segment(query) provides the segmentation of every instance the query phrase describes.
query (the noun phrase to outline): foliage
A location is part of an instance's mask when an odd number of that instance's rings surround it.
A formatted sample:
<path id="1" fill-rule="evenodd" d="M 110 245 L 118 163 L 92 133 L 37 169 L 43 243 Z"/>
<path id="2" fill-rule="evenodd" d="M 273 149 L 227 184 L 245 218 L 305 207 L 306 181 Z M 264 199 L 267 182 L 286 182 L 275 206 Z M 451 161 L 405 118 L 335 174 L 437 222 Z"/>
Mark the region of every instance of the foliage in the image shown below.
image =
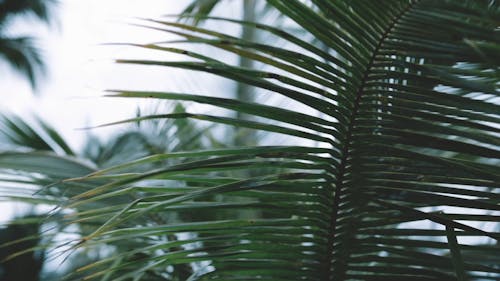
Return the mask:
<path id="1" fill-rule="evenodd" d="M 15 69 L 29 80 L 33 88 L 35 87 L 39 76 L 43 74 L 44 68 L 42 56 L 39 51 L 34 42 L 34 38 L 27 36 L 14 36 L 10 34 L 9 29 L 13 20 L 22 16 L 33 16 L 41 21 L 48 24 L 52 18 L 51 7 L 57 2 L 53 0 L 4 0 L 0 2 L 0 56 Z"/>
<path id="2" fill-rule="evenodd" d="M 3 260 L 12 257 L 0 265 L 0 280 L 5 281 L 14 281 L 18 280 L 29 281 L 37 281 L 42 267 L 44 254 L 42 248 L 35 251 L 30 251 L 30 249 L 36 248 L 40 241 L 39 228 L 39 223 L 42 218 L 38 218 L 35 216 L 24 216 L 26 217 L 16 219 L 4 229 L 0 229 L 0 245 L 7 245 L 0 249 L 0 259 Z M 23 240 L 18 243 L 12 243 L 12 241 Z"/>
<path id="3" fill-rule="evenodd" d="M 75 152 L 59 133 L 50 125 L 40 118 L 29 121 L 16 115 L 1 115 L 0 120 L 0 140 L 9 151 L 0 154 L 1 162 L 0 194 L 2 200 L 13 201 L 21 201 L 38 206 L 48 206 L 52 209 L 58 206 L 62 200 L 72 196 L 71 191 L 59 187 L 58 181 L 88 174 L 113 165 L 157 153 L 174 152 L 178 150 L 199 149 L 204 146 L 203 142 L 212 143 L 205 138 L 209 136 L 208 130 L 188 120 L 162 120 L 133 124 L 104 143 L 90 133 L 82 152 Z M 60 239 L 74 239 L 75 235 L 87 230 L 89 226 L 82 222 L 75 228 L 60 215 L 55 213 L 48 216 L 44 215 L 32 218 L 28 217 L 19 219 L 13 224 L 0 231 L 0 250 L 2 265 L 7 266 L 0 271 L 0 280 L 58 280 L 63 272 L 74 272 L 78 267 L 105 257 L 102 253 L 111 251 L 106 247 L 100 247 L 96 251 L 88 250 L 74 253 L 66 263 L 63 271 L 54 268 L 54 262 L 63 255 L 57 246 Z M 23 270 L 31 258 L 30 251 L 36 251 L 37 260 L 33 259 L 32 263 L 40 266 L 42 261 L 38 259 L 46 256 L 47 262 L 46 269 L 38 279 L 39 268 L 32 266 L 34 272 Z M 181 104 L 165 106 L 161 102 L 158 108 L 171 108 L 180 115 L 185 111 Z M 36 235 L 39 227 L 34 224 L 44 224 L 48 229 L 43 234 L 43 241 Z M 124 198 L 115 198 L 110 201 L 115 203 L 122 202 Z M 42 248 L 47 248 L 47 255 L 40 254 Z M 44 193 L 41 197 L 31 195 L 38 192 Z M 155 165 L 149 165 L 140 170 L 151 169 Z M 65 184 L 64 187 L 83 187 Z M 125 245 L 128 250 L 135 244 Z M 27 273 L 35 274 L 28 278 Z M 37 190 L 46 187 L 43 191 Z M 18 252 L 23 254 L 18 257 Z M 58 183 L 51 187 L 54 182 Z"/>
<path id="4" fill-rule="evenodd" d="M 88 265 L 78 272 L 92 279 L 113 280 L 500 280 L 498 253 L 499 187 L 499 142 L 498 69 L 500 42 L 498 31 L 500 9 L 496 1 L 449 0 L 445 1 L 417 0 L 351 1 L 312 0 L 305 4 L 298 0 L 267 0 L 269 4 L 309 35 L 300 37 L 271 25 L 219 18 L 206 18 L 211 21 L 252 27 L 268 34 L 267 42 L 249 41 L 218 31 L 167 20 L 148 20 L 152 28 L 177 35 L 181 38 L 177 43 L 200 44 L 251 59 L 259 64 L 253 68 L 236 66 L 205 53 L 158 43 L 135 46 L 186 56 L 187 60 L 172 61 L 119 59 L 118 63 L 173 67 L 210 73 L 256 87 L 283 98 L 285 106 L 257 99 L 251 102 L 219 97 L 212 93 L 206 95 L 147 91 L 111 90 L 108 96 L 188 101 L 254 116 L 251 120 L 206 113 L 177 112 L 142 116 L 127 121 L 196 119 L 288 136 L 285 142 L 271 146 L 241 147 L 159 153 L 98 170 L 86 170 L 65 157 L 30 152 L 0 154 L 0 166 L 14 177 L 21 170 L 39 185 L 57 182 L 44 188 L 33 197 L 19 195 L 19 199 L 47 201 L 67 212 L 64 223 L 78 225 L 83 236 L 72 244 L 74 250 L 108 246 L 114 249 L 109 257 Z M 239 216 L 244 210 L 253 210 L 248 217 Z M 291 147 L 292 138 L 303 140 Z M 56 195 L 50 193 L 54 189 L 65 191 Z M 258 173 L 238 173 L 260 169 Z"/>

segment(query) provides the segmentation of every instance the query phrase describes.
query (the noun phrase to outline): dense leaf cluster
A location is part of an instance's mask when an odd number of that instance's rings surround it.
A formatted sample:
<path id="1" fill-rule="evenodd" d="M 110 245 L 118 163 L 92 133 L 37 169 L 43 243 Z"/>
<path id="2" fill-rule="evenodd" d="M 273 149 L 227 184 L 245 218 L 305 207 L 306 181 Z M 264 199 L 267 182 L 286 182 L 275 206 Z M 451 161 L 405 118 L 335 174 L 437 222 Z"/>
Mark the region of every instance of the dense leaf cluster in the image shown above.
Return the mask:
<path id="1" fill-rule="evenodd" d="M 92 170 L 65 157 L 36 153 L 0 154 L 0 166 L 5 169 L 36 173 L 35 182 L 61 180 L 37 193 L 36 200 L 50 200 L 69 212 L 64 222 L 81 226 L 82 238 L 72 244 L 75 249 L 90 249 L 107 245 L 115 247 L 110 255 L 81 269 L 88 277 L 105 280 L 500 280 L 498 249 L 500 134 L 500 109 L 498 102 L 500 37 L 498 31 L 500 12 L 497 1 L 429 0 L 341 1 L 313 0 L 308 5 L 298 0 L 269 0 L 266 2 L 303 31 L 304 37 L 271 25 L 221 18 L 205 18 L 211 21 L 249 26 L 267 35 L 267 42 L 250 41 L 214 30 L 168 20 L 147 20 L 150 28 L 178 35 L 181 40 L 168 44 L 151 44 L 134 46 L 185 56 L 180 60 L 142 60 L 120 59 L 119 63 L 172 67 L 210 73 L 265 90 L 294 104 L 286 107 L 260 101 L 237 100 L 211 93 L 190 94 L 166 92 L 111 90 L 109 96 L 185 101 L 209 105 L 252 116 L 243 120 L 225 115 L 179 112 L 142 116 L 127 121 L 197 119 L 303 139 L 303 145 L 250 146 L 157 153 L 137 160 L 125 161 L 104 169 Z M 175 46 L 175 43 L 209 46 L 253 60 L 259 67 L 249 68 L 231 64 L 198 50 Z M 50 191 L 64 189 L 64 198 Z M 279 46 L 268 42 L 285 42 Z"/>

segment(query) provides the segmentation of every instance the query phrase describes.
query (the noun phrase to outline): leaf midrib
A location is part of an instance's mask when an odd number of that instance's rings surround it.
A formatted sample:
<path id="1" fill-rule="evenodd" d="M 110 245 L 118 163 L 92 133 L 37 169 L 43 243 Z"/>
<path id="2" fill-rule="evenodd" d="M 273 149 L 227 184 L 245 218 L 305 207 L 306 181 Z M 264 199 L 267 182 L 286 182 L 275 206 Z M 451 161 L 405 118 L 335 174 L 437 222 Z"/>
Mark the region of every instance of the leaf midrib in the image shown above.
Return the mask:
<path id="1" fill-rule="evenodd" d="M 341 275 L 336 275 L 337 269 L 333 267 L 335 235 L 338 223 L 336 219 L 339 213 L 340 198 L 345 187 L 343 183 L 348 162 L 351 141 L 353 136 L 354 123 L 358 114 L 361 100 L 368 78 L 370 72 L 374 65 L 375 60 L 383 44 L 400 19 L 411 10 L 418 1 L 411 1 L 406 8 L 397 15 L 394 18 L 387 27 L 379 40 L 372 53 L 372 55 L 364 71 L 364 74 L 357 92 L 356 97 L 349 120 L 346 132 L 346 136 L 344 142 L 344 146 L 341 152 L 341 158 L 336 180 L 334 184 L 334 195 L 331 214 L 330 215 L 330 225 L 328 242 L 327 257 L 325 265 L 327 268 L 327 274 L 328 280 L 334 280 L 334 276 L 339 280 L 343 280 L 346 269 L 342 267 L 340 271 Z"/>

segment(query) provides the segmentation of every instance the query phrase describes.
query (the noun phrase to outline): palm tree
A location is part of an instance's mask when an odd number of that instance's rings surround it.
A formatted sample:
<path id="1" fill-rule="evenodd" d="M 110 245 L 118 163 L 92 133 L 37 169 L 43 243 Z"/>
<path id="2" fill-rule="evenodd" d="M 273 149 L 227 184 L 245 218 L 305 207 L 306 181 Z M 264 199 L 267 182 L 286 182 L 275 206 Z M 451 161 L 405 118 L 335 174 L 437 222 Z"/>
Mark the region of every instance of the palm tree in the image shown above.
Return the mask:
<path id="1" fill-rule="evenodd" d="M 115 280 L 500 280 L 498 253 L 500 199 L 498 170 L 500 162 L 499 140 L 498 71 L 500 40 L 498 29 L 500 10 L 496 1 L 468 0 L 431 1 L 427 0 L 344 1 L 340 0 L 267 0 L 268 4 L 281 12 L 293 29 L 303 29 L 304 35 L 299 37 L 276 26 L 222 18 L 207 19 L 220 23 L 234 23 L 255 28 L 270 35 L 266 42 L 244 40 L 230 34 L 167 20 L 149 20 L 152 28 L 181 36 L 180 42 L 214 47 L 258 62 L 258 68 L 236 66 L 201 51 L 158 43 L 135 46 L 187 56 L 187 60 L 172 61 L 119 59 L 118 63 L 172 67 L 206 72 L 247 84 L 284 98 L 280 103 L 258 100 L 251 102 L 219 97 L 214 93 L 191 94 L 147 91 L 111 90 L 109 96 L 195 102 L 254 116 L 250 121 L 221 115 L 192 112 L 147 115 L 124 121 L 196 119 L 267 132 L 276 139 L 269 145 L 197 150 L 174 153 L 159 153 L 87 173 L 81 169 L 77 174 L 73 160 L 34 152 L 0 155 L 0 166 L 11 174 L 8 180 L 20 182 L 27 177 L 34 185 L 53 183 L 32 197 L 17 193 L 19 199 L 44 201 L 56 204 L 65 212 L 64 223 L 80 226 L 81 237 L 73 241 L 72 250 L 110 247 L 109 256 L 79 270 L 90 279 Z M 258 217 L 240 218 L 239 213 L 248 209 L 260 211 Z M 237 173 L 271 167 L 263 173 Z M 65 191 L 64 196 L 50 193 L 55 190 Z"/>
<path id="2" fill-rule="evenodd" d="M 45 23 L 49 23 L 52 16 L 50 9 L 55 3 L 55 0 L 4 0 L 0 2 L 0 56 L 17 71 L 28 79 L 34 89 L 38 78 L 44 71 L 43 66 L 44 66 L 42 57 L 34 42 L 34 38 L 27 36 L 17 36 L 9 34 L 9 28 L 13 20 L 23 16 L 33 16 Z"/>
<path id="3" fill-rule="evenodd" d="M 214 144 L 209 137 L 208 128 L 204 128 L 188 120 L 153 120 L 149 122 L 137 123 L 118 133 L 105 142 L 89 133 L 86 143 L 82 151 L 75 151 L 50 124 L 39 118 L 29 121 L 22 117 L 3 114 L 0 118 L 0 140 L 3 145 L 2 149 L 11 151 L 2 154 L 4 163 L 0 164 L 3 176 L 20 176 L 19 172 L 28 173 L 40 172 L 43 176 L 30 179 L 25 176 L 15 179 L 0 179 L 0 195 L 6 195 L 7 199 L 19 200 L 31 204 L 34 208 L 48 204 L 54 207 L 58 205 L 57 200 L 63 200 L 68 195 L 68 190 L 52 187 L 50 192 L 45 192 L 44 200 L 22 198 L 34 191 L 33 186 L 48 186 L 54 181 L 83 175 L 121 163 L 157 153 L 174 153 L 179 150 L 200 149 L 207 143 Z M 65 273 L 74 271 L 79 267 L 102 258 L 101 254 L 90 253 L 85 251 L 71 257 L 64 271 L 56 271 L 52 263 L 45 263 L 45 271 L 40 272 L 46 255 L 48 261 L 58 257 L 51 245 L 54 241 L 68 232 L 68 226 L 60 216 L 54 214 L 54 217 L 23 215 L 4 227 L 0 229 L 0 258 L 3 262 L 0 268 L 0 281 L 21 280 L 59 280 Z M 159 103 L 161 108 L 171 108 L 179 115 L 186 111 L 181 105 Z M 176 275 L 182 276 L 182 265 L 176 267 Z M 50 225 L 51 231 L 44 231 L 42 225 Z M 151 169 L 156 165 L 148 165 L 141 170 Z M 115 203 L 122 202 L 123 198 L 114 198 Z M 87 226 L 83 223 L 78 226 L 84 230 Z M 32 264 L 30 270 L 25 270 L 28 264 Z M 41 250 L 47 248 L 46 254 Z M 72 230 L 73 235 L 79 233 Z M 133 247 L 132 243 L 125 247 Z M 18 151 L 30 151 L 22 153 Z"/>

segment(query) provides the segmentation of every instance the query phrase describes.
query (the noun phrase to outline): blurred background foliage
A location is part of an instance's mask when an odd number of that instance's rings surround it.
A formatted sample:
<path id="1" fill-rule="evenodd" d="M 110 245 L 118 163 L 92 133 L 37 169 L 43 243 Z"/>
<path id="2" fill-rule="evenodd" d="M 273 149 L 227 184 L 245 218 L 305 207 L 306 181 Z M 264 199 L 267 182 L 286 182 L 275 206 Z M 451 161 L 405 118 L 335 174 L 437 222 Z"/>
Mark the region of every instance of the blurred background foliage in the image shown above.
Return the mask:
<path id="1" fill-rule="evenodd" d="M 36 44 L 36 38 L 28 36 L 18 36 L 12 33 L 10 29 L 12 22 L 19 18 L 34 17 L 44 24 L 49 24 L 55 21 L 53 11 L 58 2 L 54 0 L 4 0 L 0 2 L 0 57 L 29 81 L 32 87 L 35 88 L 43 76 L 45 71 L 43 56 Z"/>

